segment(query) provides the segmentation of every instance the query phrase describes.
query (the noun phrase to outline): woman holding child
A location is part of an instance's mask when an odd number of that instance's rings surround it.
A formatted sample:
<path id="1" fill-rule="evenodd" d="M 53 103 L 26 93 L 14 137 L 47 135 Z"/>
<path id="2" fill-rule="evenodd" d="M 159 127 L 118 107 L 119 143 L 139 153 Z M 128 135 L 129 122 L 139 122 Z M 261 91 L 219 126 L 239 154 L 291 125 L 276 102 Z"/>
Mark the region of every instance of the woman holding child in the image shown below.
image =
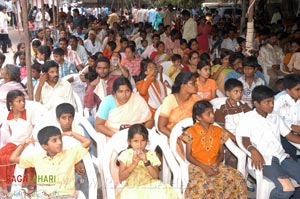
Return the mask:
<path id="1" fill-rule="evenodd" d="M 186 143 L 186 159 L 190 162 L 188 170 L 190 178 L 185 193 L 185 198 L 193 199 L 194 198 L 205 198 L 244 199 L 248 198 L 246 183 L 241 173 L 229 166 L 224 165 L 222 162 L 224 158 L 224 144 L 228 138 L 227 134 L 219 127 L 213 125 L 214 121 L 214 114 L 212 105 L 207 100 L 202 100 L 195 103 L 193 107 L 192 116 L 194 123 L 194 125 L 186 130 L 180 138 Z"/>
<path id="2" fill-rule="evenodd" d="M 120 78 L 116 79 L 113 85 L 113 94 L 108 96 L 101 102 L 96 118 L 95 125 L 95 129 L 108 137 L 110 137 L 121 129 L 137 123 L 144 123 L 147 128 L 153 128 L 153 122 L 151 118 L 151 112 L 147 104 L 143 98 L 137 94 L 133 93 L 132 86 L 129 80 L 123 77 L 118 77 Z"/>

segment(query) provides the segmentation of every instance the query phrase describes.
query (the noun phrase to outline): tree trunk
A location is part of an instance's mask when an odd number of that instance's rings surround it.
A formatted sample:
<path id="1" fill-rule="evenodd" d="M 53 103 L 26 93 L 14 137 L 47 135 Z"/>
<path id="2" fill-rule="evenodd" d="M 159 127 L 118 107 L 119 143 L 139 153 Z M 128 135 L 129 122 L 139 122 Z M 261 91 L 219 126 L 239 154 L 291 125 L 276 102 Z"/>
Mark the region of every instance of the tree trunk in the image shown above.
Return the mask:
<path id="1" fill-rule="evenodd" d="M 59 40 L 57 39 L 58 37 L 58 33 L 57 29 L 59 25 L 59 16 L 58 18 L 59 14 L 58 16 L 59 11 L 59 7 L 60 3 L 59 5 L 59 0 L 56 0 L 57 7 L 56 8 L 57 12 L 56 10 L 57 16 L 56 20 L 58 21 L 56 21 L 57 27 L 55 27 L 55 41 Z"/>
<path id="2" fill-rule="evenodd" d="M 44 1 L 41 1 L 42 4 L 41 5 L 42 16 L 43 24 L 43 34 L 44 32 L 43 41 L 45 45 L 46 43 L 46 31 L 45 27 L 46 29 L 45 14 L 45 6 Z"/>
<path id="3" fill-rule="evenodd" d="M 55 0 L 52 0 L 52 11 L 53 15 L 52 13 L 53 17 L 52 20 L 53 24 L 53 28 L 56 34 L 57 30 L 56 32 L 57 23 L 56 19 L 58 18 L 58 13 L 56 8 L 59 6 L 57 4 L 55 8 Z M 55 36 L 56 38 L 56 35 Z"/>
<path id="4" fill-rule="evenodd" d="M 250 0 L 249 4 L 248 13 L 247 11 L 248 17 L 247 29 L 246 38 L 246 51 L 247 55 L 252 55 L 253 46 L 254 32 L 254 23 L 253 18 L 254 10 L 255 0 Z"/>
<path id="5" fill-rule="evenodd" d="M 30 45 L 29 32 L 28 23 L 27 8 L 27 4 L 26 0 L 21 0 L 22 13 L 23 29 L 25 36 L 25 47 L 26 59 L 27 77 L 27 89 L 28 95 L 30 100 L 33 100 L 33 87 L 32 83 L 31 66 L 31 52 Z"/>
<path id="6" fill-rule="evenodd" d="M 245 19 L 247 10 L 246 9 L 246 2 L 247 4 L 246 0 L 242 0 L 242 14 L 240 24 L 240 35 L 243 31 L 244 26 L 245 28 Z"/>

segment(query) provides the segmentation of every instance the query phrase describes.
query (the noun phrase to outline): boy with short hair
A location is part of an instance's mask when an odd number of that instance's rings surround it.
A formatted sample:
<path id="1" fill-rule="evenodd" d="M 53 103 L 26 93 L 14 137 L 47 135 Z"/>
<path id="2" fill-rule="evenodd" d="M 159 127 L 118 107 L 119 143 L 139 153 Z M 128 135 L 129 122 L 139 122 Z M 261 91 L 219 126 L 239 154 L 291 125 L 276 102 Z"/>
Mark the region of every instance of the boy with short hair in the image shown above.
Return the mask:
<path id="1" fill-rule="evenodd" d="M 239 123 L 236 130 L 236 135 L 242 138 L 242 142 L 245 148 L 251 153 L 252 165 L 257 169 L 263 169 L 263 175 L 275 183 L 275 187 L 270 194 L 270 198 L 290 198 L 294 193 L 295 189 L 289 178 L 293 178 L 298 182 L 300 182 L 300 164 L 293 160 L 284 150 L 280 141 L 280 135 L 284 136 L 290 141 L 297 143 L 300 143 L 300 137 L 291 132 L 291 128 L 287 126 L 279 116 L 273 112 L 274 104 L 274 92 L 269 88 L 265 86 L 258 86 L 252 90 L 252 99 L 255 109 L 244 114 Z"/>
<path id="2" fill-rule="evenodd" d="M 283 91 L 279 93 L 275 96 L 274 111 L 275 112 L 279 115 L 286 124 L 286 125 L 292 129 L 293 133 L 298 134 L 300 133 L 300 76 L 297 74 L 289 74 L 284 77 L 283 82 L 284 91 Z M 281 142 L 285 151 L 296 161 L 297 161 L 297 150 L 295 146 L 294 146 L 290 143 L 285 138 L 281 136 Z"/>
<path id="3" fill-rule="evenodd" d="M 141 40 L 141 44 L 138 48 L 137 46 L 137 54 L 140 55 L 143 53 L 148 45 L 148 41 L 146 39 L 142 39 L 144 40 Z"/>
<path id="4" fill-rule="evenodd" d="M 224 87 L 225 93 L 227 97 L 228 98 L 224 98 L 224 102 L 219 104 L 216 108 L 215 113 L 215 122 L 217 123 L 228 130 L 228 131 L 234 135 L 231 136 L 235 136 L 235 131 L 238 124 L 241 116 L 245 113 L 251 110 L 247 103 L 241 102 L 242 94 L 243 90 L 243 86 L 242 82 L 236 79 L 231 78 L 226 81 Z"/>
<path id="5" fill-rule="evenodd" d="M 32 64 L 31 68 L 32 82 L 32 83 L 33 88 L 37 83 L 40 77 L 41 69 L 41 64 L 40 64 L 36 62 L 37 63 Z M 22 82 L 27 88 L 27 77 L 25 77 L 22 81 Z"/>
<path id="6" fill-rule="evenodd" d="M 248 104 L 251 108 L 253 107 L 251 99 L 251 94 L 253 89 L 257 86 L 261 85 L 265 85 L 264 81 L 259 77 L 254 75 L 257 69 L 258 65 L 258 63 L 257 58 L 253 56 L 248 56 L 250 57 L 245 57 L 243 60 L 243 72 L 244 74 L 239 78 L 237 79 L 240 80 L 243 84 L 243 93 L 242 100 Z"/>
<path id="7" fill-rule="evenodd" d="M 129 42 L 129 40 L 127 38 L 123 37 L 120 39 L 120 46 L 121 46 L 119 51 L 120 53 L 125 52 L 125 48 L 126 48 Z"/>
<path id="8" fill-rule="evenodd" d="M 56 119 L 60 126 L 60 127 L 62 133 L 72 131 L 70 132 L 75 132 L 83 136 L 88 137 L 85 133 L 82 127 L 78 125 L 73 123 L 75 115 L 75 109 L 71 104 L 67 103 L 61 103 L 63 104 L 59 104 L 56 108 Z M 85 168 L 82 160 L 75 164 L 75 185 L 77 190 L 81 190 L 88 199 L 88 196 L 89 186 Z M 67 149 L 76 145 L 73 141 L 71 145 L 65 145 L 63 149 Z"/>
<path id="9" fill-rule="evenodd" d="M 77 72 L 77 70 L 72 62 L 70 62 L 64 59 L 64 50 L 61 48 L 57 48 L 53 50 L 53 54 L 54 60 L 58 63 L 59 67 L 59 74 L 60 78 L 61 78 L 70 74 L 78 73 Z"/>
<path id="10" fill-rule="evenodd" d="M 243 84 L 239 80 L 231 78 L 226 81 L 224 87 L 225 93 L 228 98 L 222 98 L 225 100 L 215 105 L 212 100 L 212 104 L 216 107 L 215 114 L 215 122 L 224 128 L 229 131 L 229 135 L 232 140 L 235 140 L 235 134 L 236 128 L 242 116 L 245 113 L 251 110 L 247 103 L 241 102 L 242 95 L 243 89 Z M 230 151 L 226 150 L 225 153 L 225 164 L 237 169 L 237 159 Z M 247 181 L 247 185 L 250 191 L 254 189 Z"/>
<path id="11" fill-rule="evenodd" d="M 38 134 L 38 141 L 46 153 L 44 154 L 32 154 L 24 157 L 20 157 L 26 146 L 30 144 L 33 140 L 27 140 L 22 143 L 18 147 L 10 157 L 11 162 L 19 164 L 19 166 L 26 168 L 31 167 L 35 167 L 37 175 L 37 191 L 42 193 L 49 194 L 53 199 L 57 196 L 70 199 L 76 199 L 74 171 L 74 165 L 79 161 L 87 154 L 89 146 L 91 142 L 89 139 L 74 132 L 69 131 L 61 133 L 57 127 L 53 126 L 47 126 L 40 130 Z M 62 136 L 72 136 L 82 144 L 63 150 Z"/>

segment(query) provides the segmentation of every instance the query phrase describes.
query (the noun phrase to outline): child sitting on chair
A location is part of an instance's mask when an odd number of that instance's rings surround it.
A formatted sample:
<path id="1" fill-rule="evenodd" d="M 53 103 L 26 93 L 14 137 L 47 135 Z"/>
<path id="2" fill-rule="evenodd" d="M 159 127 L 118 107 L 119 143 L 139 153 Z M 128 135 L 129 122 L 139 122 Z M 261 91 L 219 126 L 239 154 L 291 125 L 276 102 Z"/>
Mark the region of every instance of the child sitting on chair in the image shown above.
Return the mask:
<path id="1" fill-rule="evenodd" d="M 128 149 L 122 152 L 118 158 L 119 166 L 119 176 L 120 182 L 127 180 L 125 185 L 117 196 L 116 199 L 125 199 L 154 198 L 175 199 L 179 198 L 177 192 L 169 185 L 163 183 L 158 179 L 159 175 L 159 169 L 160 161 L 155 152 L 146 150 L 146 146 L 149 140 L 148 137 L 148 130 L 141 124 L 134 124 L 129 128 L 128 133 Z"/>
<path id="2" fill-rule="evenodd" d="M 244 178 L 241 173 L 231 167 L 224 165 L 222 162 L 224 158 L 224 144 L 228 138 L 227 134 L 220 127 L 213 125 L 214 121 L 214 114 L 212 104 L 206 100 L 202 100 L 194 103 L 192 116 L 194 125 L 186 130 L 181 137 L 186 143 L 186 158 L 190 163 L 188 168 L 189 176 L 189 181 L 185 193 L 185 198 L 193 199 L 204 198 L 220 198 L 229 199 L 233 198 L 240 199 L 248 199 L 246 183 Z"/>
<path id="3" fill-rule="evenodd" d="M 33 142 L 32 139 L 28 139 L 19 145 L 17 149 L 13 153 L 10 158 L 11 162 L 19 164 L 19 166 L 24 168 L 35 167 L 37 175 L 37 192 L 48 194 L 54 198 L 58 196 L 70 199 L 76 199 L 74 170 L 74 165 L 78 162 L 88 153 L 88 149 L 91 142 L 89 139 L 74 132 L 69 131 L 61 133 L 60 129 L 54 126 L 48 126 L 41 129 L 38 134 L 38 141 L 46 153 L 29 155 L 20 157 L 26 146 Z M 80 141 L 81 145 L 72 147 L 66 150 L 63 150 L 62 136 L 71 136 Z"/>
<path id="4" fill-rule="evenodd" d="M 275 184 L 275 188 L 270 192 L 270 198 L 276 198 L 289 199 L 294 193 L 295 189 L 289 177 L 295 179 L 299 184 L 300 180 L 300 164 L 291 158 L 284 150 L 280 141 L 280 134 L 288 140 L 300 144 L 300 136 L 293 133 L 291 127 L 287 126 L 277 113 L 273 113 L 274 103 L 274 94 L 273 90 L 265 86 L 258 86 L 252 90 L 252 99 L 255 109 L 244 114 L 239 123 L 236 130 L 236 135 L 242 138 L 242 145 L 251 153 L 252 165 L 257 169 L 262 170 L 263 176 L 271 180 Z M 292 198 L 300 198 L 295 196 Z"/>

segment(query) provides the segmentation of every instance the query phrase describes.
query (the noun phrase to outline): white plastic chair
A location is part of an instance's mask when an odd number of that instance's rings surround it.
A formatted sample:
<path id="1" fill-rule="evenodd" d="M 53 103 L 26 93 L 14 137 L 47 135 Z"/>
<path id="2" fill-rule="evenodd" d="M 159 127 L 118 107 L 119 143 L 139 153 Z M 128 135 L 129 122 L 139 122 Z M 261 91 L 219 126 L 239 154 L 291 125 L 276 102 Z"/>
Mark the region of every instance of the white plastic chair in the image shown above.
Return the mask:
<path id="1" fill-rule="evenodd" d="M 171 86 L 172 88 L 173 82 L 170 77 L 163 73 L 162 75 L 163 79 L 163 82 L 169 84 L 170 88 Z"/>
<path id="2" fill-rule="evenodd" d="M 107 199 L 115 199 L 115 193 L 114 182 L 112 178 L 110 166 L 111 160 L 111 156 L 114 151 L 118 153 L 123 150 L 125 150 L 128 146 L 127 138 L 128 136 L 128 129 L 123 129 L 125 130 L 120 131 L 111 137 L 111 139 L 107 142 L 103 159 L 103 168 L 105 180 L 107 195 Z M 164 157 L 171 169 L 173 173 L 173 181 L 172 186 L 180 193 L 179 183 L 181 178 L 179 170 L 180 169 L 167 143 L 162 140 L 160 135 L 153 130 L 148 129 L 149 135 L 149 142 L 146 148 L 150 150 L 154 150 L 158 145 L 162 149 Z"/>
<path id="3" fill-rule="evenodd" d="M 189 180 L 188 169 L 189 162 L 185 159 L 183 160 L 178 153 L 176 145 L 177 145 L 177 142 L 178 138 L 182 133 L 182 129 L 193 125 L 193 121 L 192 118 L 186 118 L 175 125 L 172 130 L 170 137 L 170 147 L 177 161 L 179 162 L 181 174 L 181 179 L 182 179 L 181 183 L 182 193 L 184 193 L 187 186 Z M 238 160 L 237 169 L 241 172 L 244 177 L 245 175 L 246 157 L 244 153 L 237 147 L 231 139 L 228 139 L 225 143 L 225 144 L 230 151 L 236 156 Z M 185 153 L 185 145 L 183 142 L 184 148 L 184 155 Z"/>
<path id="4" fill-rule="evenodd" d="M 168 68 L 173 65 L 173 62 L 171 61 L 165 61 L 161 63 L 161 65 L 163 68 L 163 74 L 167 74 Z"/>
<path id="5" fill-rule="evenodd" d="M 74 99 L 75 101 L 75 106 L 76 104 L 75 110 L 79 113 L 77 114 L 83 115 L 83 106 L 81 101 L 80 98 L 77 93 L 73 92 Z"/>
<path id="6" fill-rule="evenodd" d="M 105 182 L 103 170 L 103 158 L 104 150 L 106 143 L 106 137 L 102 134 L 97 132 L 86 118 L 78 114 L 75 114 L 74 122 L 83 126 L 90 136 L 95 143 L 96 141 L 96 146 L 97 152 L 96 150 L 96 155 L 91 155 L 93 163 L 97 166 L 98 171 L 100 175 L 101 184 L 102 192 L 102 198 L 105 199 L 106 197 Z"/>
<path id="7" fill-rule="evenodd" d="M 170 183 L 171 181 L 171 171 L 168 164 L 167 163 L 167 162 L 163 156 L 163 160 L 162 164 L 164 169 L 163 168 L 162 175 L 163 180 L 164 178 L 164 183 Z M 158 132 L 160 134 L 161 138 L 164 142 L 168 143 L 168 137 L 159 131 L 158 126 L 158 120 L 160 112 L 161 106 L 159 106 L 156 111 L 154 117 L 155 126 L 156 132 Z"/>
<path id="8" fill-rule="evenodd" d="M 210 101 L 210 102 L 213 106 L 214 111 L 217 109 L 219 109 L 221 105 L 225 104 L 227 97 L 219 97 L 215 98 L 211 100 Z"/>

